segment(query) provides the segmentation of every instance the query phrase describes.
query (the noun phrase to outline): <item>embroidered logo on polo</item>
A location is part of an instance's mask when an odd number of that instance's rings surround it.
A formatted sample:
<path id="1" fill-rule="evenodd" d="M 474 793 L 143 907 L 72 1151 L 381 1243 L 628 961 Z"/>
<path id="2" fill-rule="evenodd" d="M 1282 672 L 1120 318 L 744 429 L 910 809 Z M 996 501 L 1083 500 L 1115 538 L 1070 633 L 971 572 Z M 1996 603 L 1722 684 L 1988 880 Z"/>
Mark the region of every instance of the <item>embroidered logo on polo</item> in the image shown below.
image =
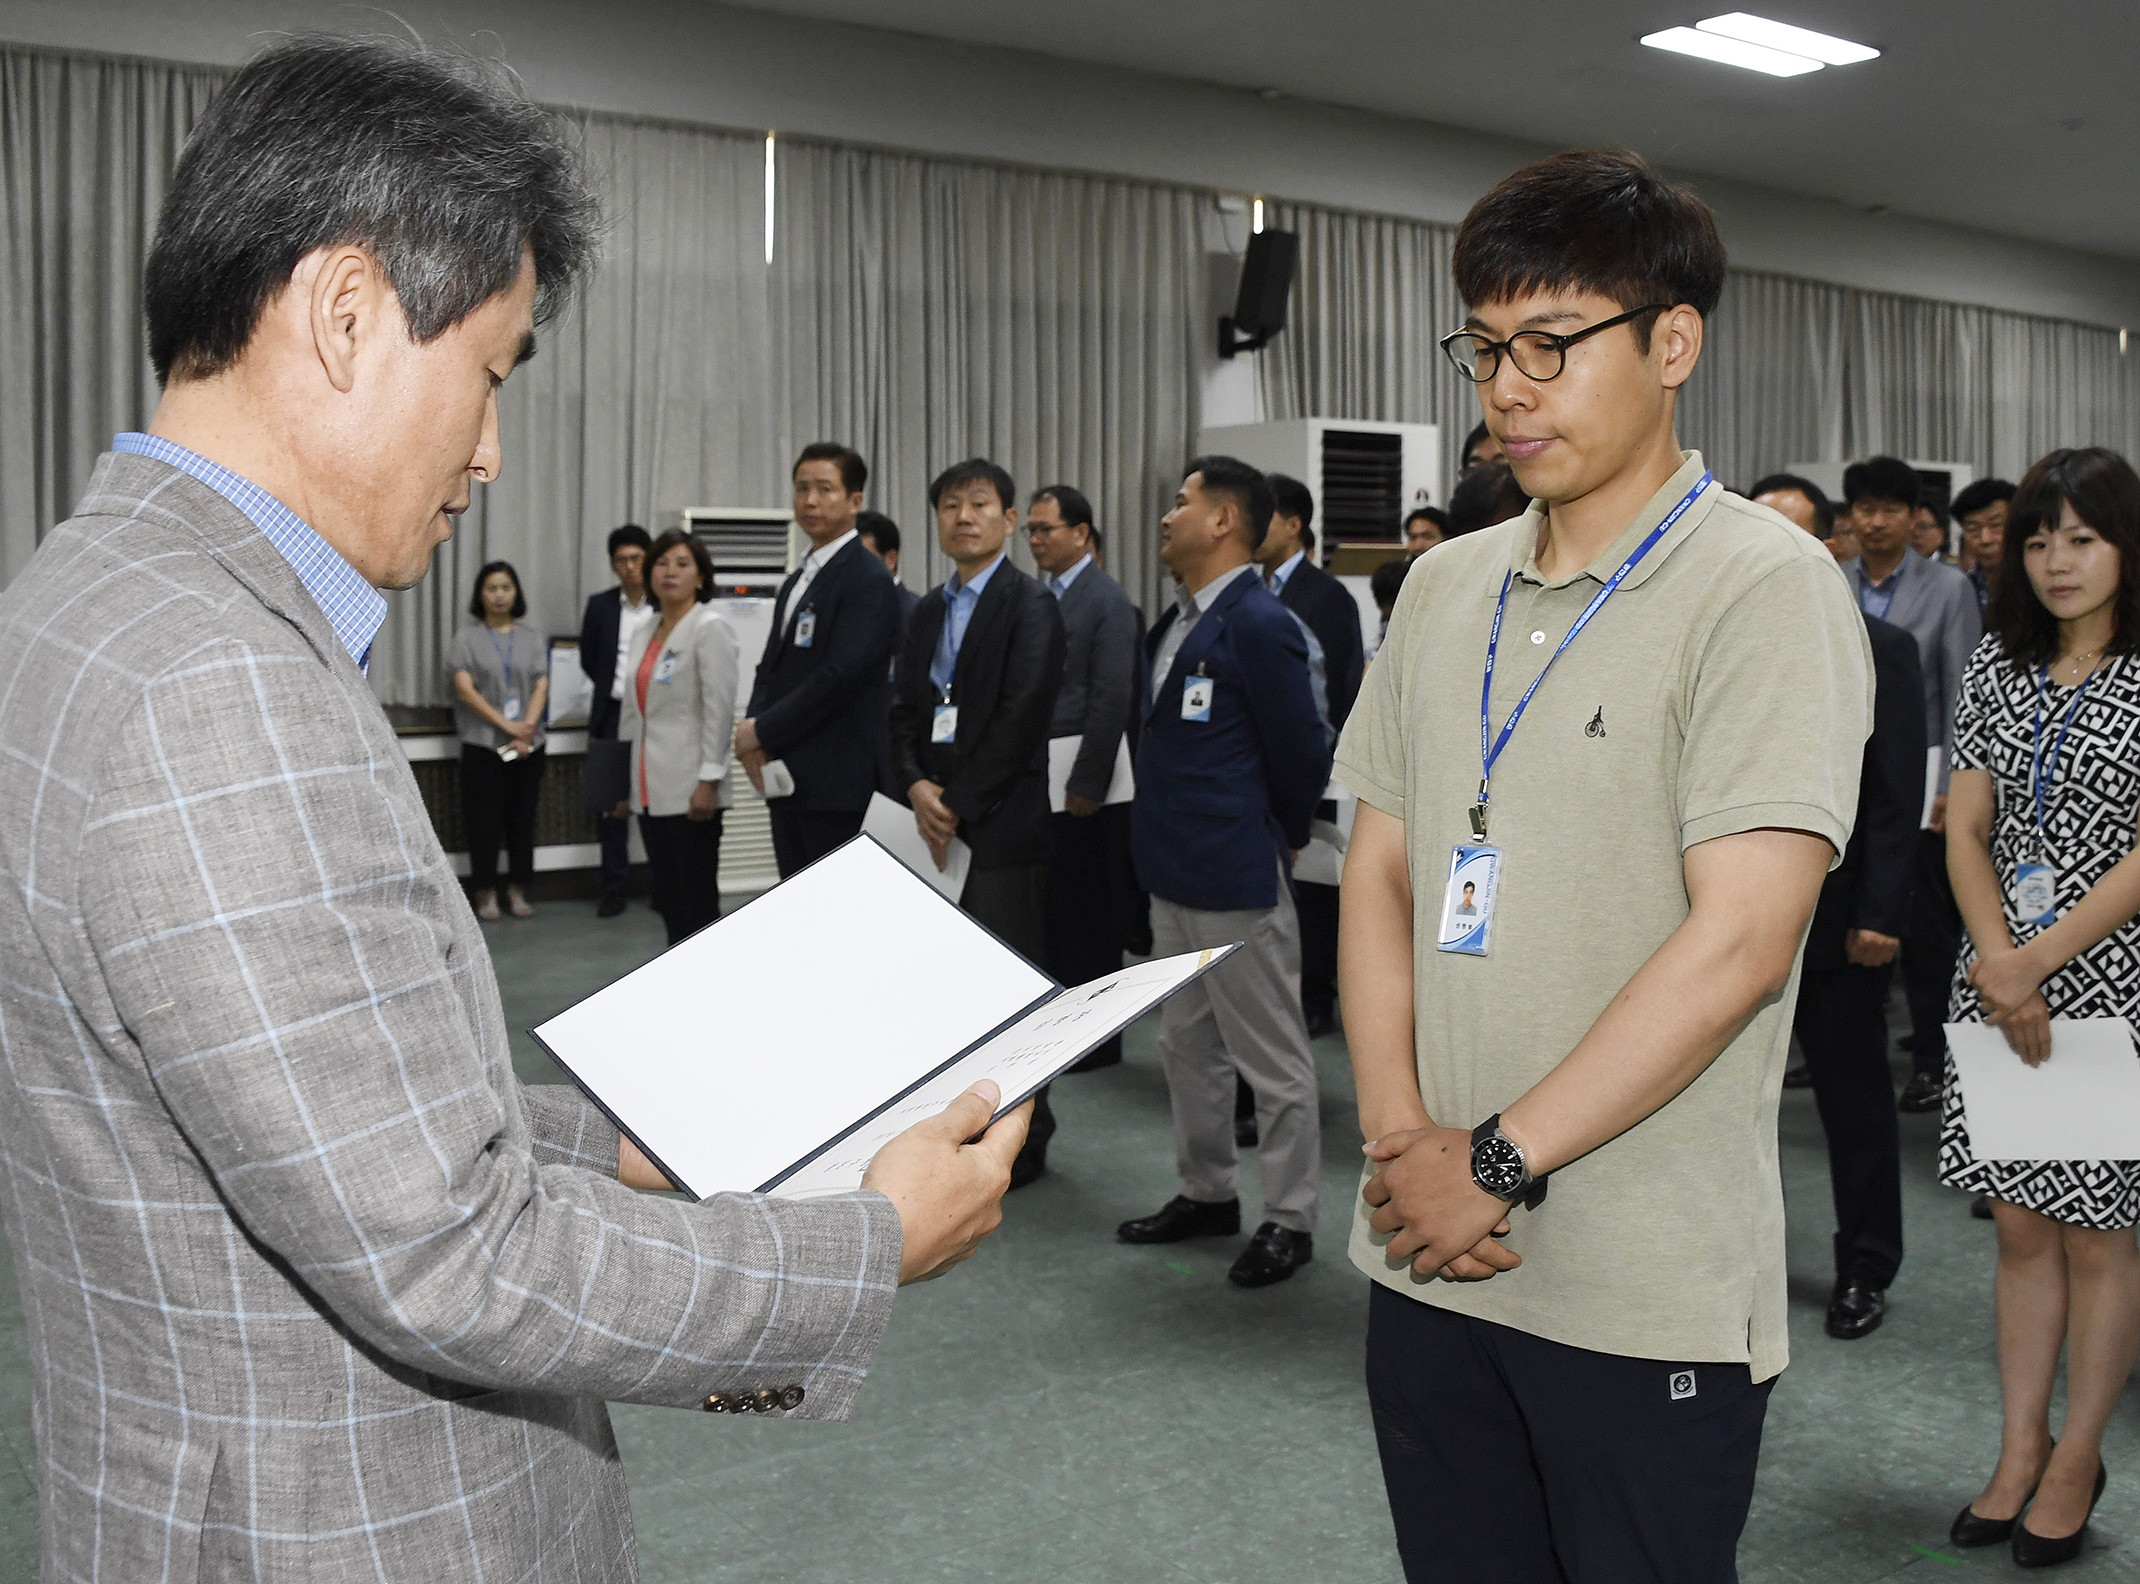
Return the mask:
<path id="1" fill-rule="evenodd" d="M 1606 736 L 1606 730 L 1602 717 L 1602 705 L 1584 729 L 1586 736 L 1593 738 L 1602 738 Z"/>
<path id="2" fill-rule="evenodd" d="M 1671 1401 L 1679 1401 L 1695 1397 L 1697 1392 L 1696 1376 L 1692 1370 L 1680 1370 L 1669 1373 L 1669 1397 Z"/>

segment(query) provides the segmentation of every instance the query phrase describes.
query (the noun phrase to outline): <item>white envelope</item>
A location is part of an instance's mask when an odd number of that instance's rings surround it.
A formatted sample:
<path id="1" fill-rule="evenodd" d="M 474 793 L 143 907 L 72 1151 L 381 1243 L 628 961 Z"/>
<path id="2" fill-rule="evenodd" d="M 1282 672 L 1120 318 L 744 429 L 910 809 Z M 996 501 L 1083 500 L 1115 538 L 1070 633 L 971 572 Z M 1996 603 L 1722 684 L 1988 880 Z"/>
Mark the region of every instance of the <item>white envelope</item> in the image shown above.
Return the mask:
<path id="1" fill-rule="evenodd" d="M 972 857 L 970 846 L 954 836 L 949 845 L 946 867 L 939 869 L 925 839 L 921 836 L 912 810 L 881 793 L 873 794 L 861 831 L 877 840 L 908 868 L 926 880 L 950 901 L 957 903 L 962 895 Z"/>
<path id="2" fill-rule="evenodd" d="M 1984 1023 L 1947 1024 L 1946 1030 L 1962 1091 L 1965 1123 L 1973 1156 L 1984 1161 L 2140 1160 L 2140 1057 L 2135 1054 L 2132 1030 L 2123 1018 L 2052 1019 L 2052 1055 L 2039 1067 L 2029 1067 L 2011 1049 L 2002 1030 Z"/>
<path id="3" fill-rule="evenodd" d="M 1049 791 L 1051 811 L 1059 813 L 1066 809 L 1067 784 L 1083 739 L 1077 735 L 1049 739 Z M 1119 743 L 1110 782 L 1102 801 L 1103 805 L 1127 803 L 1134 797 L 1135 783 L 1126 735 Z"/>

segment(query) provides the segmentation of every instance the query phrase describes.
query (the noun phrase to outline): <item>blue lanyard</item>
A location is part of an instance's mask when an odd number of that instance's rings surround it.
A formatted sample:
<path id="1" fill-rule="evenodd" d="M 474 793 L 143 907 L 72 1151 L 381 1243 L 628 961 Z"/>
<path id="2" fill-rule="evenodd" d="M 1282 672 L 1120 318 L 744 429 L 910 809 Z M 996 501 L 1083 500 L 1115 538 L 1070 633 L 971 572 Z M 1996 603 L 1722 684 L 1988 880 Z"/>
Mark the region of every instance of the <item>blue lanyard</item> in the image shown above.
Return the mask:
<path id="1" fill-rule="evenodd" d="M 508 642 L 502 650 L 498 646 L 494 630 L 486 625 L 486 633 L 504 672 L 504 690 L 507 697 L 512 697 L 512 657 L 517 636 L 516 629 L 508 629 Z"/>
<path id="2" fill-rule="evenodd" d="M 2037 837 L 2037 856 L 2040 862 L 2045 848 L 2045 821 L 2048 781 L 2055 771 L 2066 737 L 2079 708 L 2101 667 L 2082 682 L 2068 708 L 2052 748 L 2049 764 L 2045 763 L 2043 755 L 2044 706 L 2046 699 L 2049 667 L 2040 667 L 2033 733 L 2031 785 Z"/>
<path id="3" fill-rule="evenodd" d="M 1477 804 L 1470 813 L 1474 837 L 1485 840 L 1489 784 L 1493 766 L 1509 742 L 1530 701 L 1558 659 L 1644 557 L 1671 530 L 1713 480 L 1707 471 L 1611 576 L 1573 624 L 1543 668 L 1523 694 L 1498 735 L 1492 738 L 1490 713 L 1492 686 L 1499 637 L 1514 570 L 1505 573 L 1491 629 L 1482 685 L 1481 724 L 1482 776 Z"/>

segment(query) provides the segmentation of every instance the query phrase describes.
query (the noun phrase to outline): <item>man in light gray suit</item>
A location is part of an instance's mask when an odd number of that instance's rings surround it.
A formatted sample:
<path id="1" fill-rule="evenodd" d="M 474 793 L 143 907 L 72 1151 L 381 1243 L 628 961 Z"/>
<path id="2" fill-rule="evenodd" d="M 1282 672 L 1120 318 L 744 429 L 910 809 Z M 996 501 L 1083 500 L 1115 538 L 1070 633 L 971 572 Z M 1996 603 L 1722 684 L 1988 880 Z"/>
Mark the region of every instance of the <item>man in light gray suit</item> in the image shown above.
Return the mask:
<path id="1" fill-rule="evenodd" d="M 633 1192 L 663 1181 L 572 1088 L 518 1083 L 486 947 L 363 670 L 390 589 L 413 585 L 499 457 L 496 394 L 589 259 L 595 215 L 559 133 L 490 73 L 381 44 L 298 40 L 241 70 L 198 127 L 174 177 L 146 275 L 150 350 L 166 390 L 148 434 L 122 436 L 0 604 L 0 1193 L 29 1331 L 46 1579 L 628 1580 L 635 1573 L 629 1506 L 603 1399 L 831 1419 L 848 1415 L 900 1283 L 962 1259 L 995 1222 L 1023 1117 L 962 1148 L 994 1102 L 984 1090 L 886 1147 L 860 1193 L 804 1203 L 728 1194 L 694 1205 Z"/>
<path id="2" fill-rule="evenodd" d="M 1066 984 L 1077 985 L 1120 969 L 1123 950 L 1145 906 L 1129 857 L 1129 803 L 1105 803 L 1120 749 L 1134 722 L 1145 629 L 1140 611 L 1098 561 L 1100 537 L 1087 497 L 1069 485 L 1054 485 L 1035 492 L 1027 516 L 1028 543 L 1047 587 L 1056 597 L 1067 634 L 1066 658 L 1050 728 L 1050 738 L 1079 738 L 1061 810 L 1055 814 L 1047 902 L 1049 971 Z M 1105 1042 L 1072 1070 L 1087 1071 L 1121 1061 L 1120 1036 Z"/>
<path id="3" fill-rule="evenodd" d="M 1920 834 L 1908 926 L 1902 941 L 1904 985 L 1911 1012 L 1913 1073 L 1897 1101 L 1901 1110 L 1920 1113 L 1939 1106 L 1946 1058 L 1945 1022 L 1951 976 L 1960 942 L 1960 918 L 1946 873 L 1944 828 L 1946 791 L 1952 766 L 1956 700 L 1965 664 L 1982 635 L 1982 615 L 1971 580 L 1957 568 L 1918 553 L 1908 542 L 1922 486 L 1916 471 L 1899 458 L 1877 456 L 1845 469 L 1844 491 L 1862 552 L 1841 564 L 1864 613 L 1906 629 L 1917 642 L 1923 679 L 1926 743 L 1941 751 L 1930 823 Z"/>

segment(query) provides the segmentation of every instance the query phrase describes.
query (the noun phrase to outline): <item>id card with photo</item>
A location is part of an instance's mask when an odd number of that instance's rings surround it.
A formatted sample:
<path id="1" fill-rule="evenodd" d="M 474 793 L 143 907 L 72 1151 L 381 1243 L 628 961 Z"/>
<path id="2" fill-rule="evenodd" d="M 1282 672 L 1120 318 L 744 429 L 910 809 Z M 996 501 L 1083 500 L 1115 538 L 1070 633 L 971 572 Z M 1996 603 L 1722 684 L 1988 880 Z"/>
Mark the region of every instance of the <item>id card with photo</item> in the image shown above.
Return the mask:
<path id="1" fill-rule="evenodd" d="M 1482 956 L 1487 954 L 1498 881 L 1499 849 L 1482 845 L 1457 845 L 1453 851 L 1438 934 L 1437 950 Z"/>
<path id="2" fill-rule="evenodd" d="M 794 625 L 793 641 L 796 648 L 805 649 L 813 647 L 816 624 L 816 616 L 814 610 L 805 610 L 799 614 Z"/>
<path id="3" fill-rule="evenodd" d="M 1209 721 L 1215 685 L 1214 679 L 1202 675 L 1185 678 L 1180 718 L 1186 721 L 1203 723 Z"/>
<path id="4" fill-rule="evenodd" d="M 956 740 L 958 710 L 956 706 L 948 703 L 939 705 L 932 715 L 931 744 L 949 744 Z"/>

